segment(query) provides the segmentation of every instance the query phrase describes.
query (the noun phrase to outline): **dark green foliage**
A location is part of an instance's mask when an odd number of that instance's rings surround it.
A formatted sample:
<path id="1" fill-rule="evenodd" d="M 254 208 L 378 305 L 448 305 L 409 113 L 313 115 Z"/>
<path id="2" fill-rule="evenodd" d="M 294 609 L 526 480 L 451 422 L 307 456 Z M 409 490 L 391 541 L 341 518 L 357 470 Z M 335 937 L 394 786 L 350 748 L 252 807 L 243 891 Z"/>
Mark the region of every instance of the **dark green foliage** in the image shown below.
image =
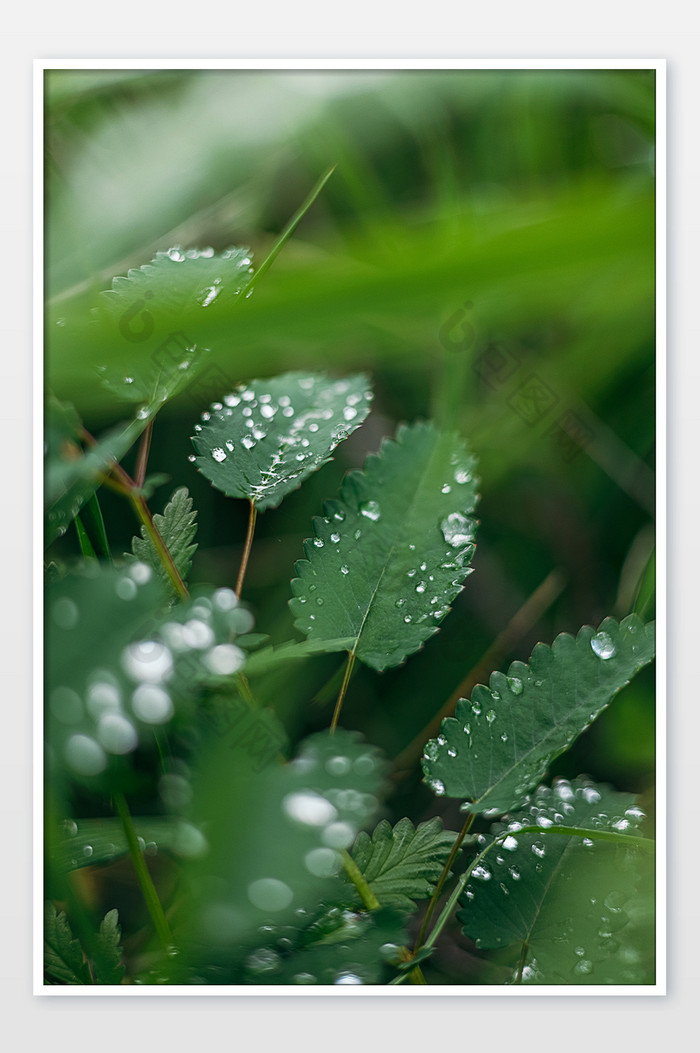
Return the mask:
<path id="1" fill-rule="evenodd" d="M 551 648 L 541 643 L 534 650 L 528 666 L 516 661 L 511 665 L 508 676 L 494 671 L 488 688 L 479 684 L 473 691 L 471 700 L 461 699 L 457 704 L 456 715 L 443 720 L 441 737 L 427 742 L 422 763 L 427 783 L 438 794 L 465 799 L 465 810 L 494 814 L 516 806 L 531 787 L 542 777 L 551 761 L 572 743 L 630 680 L 655 654 L 653 622 L 645 626 L 635 614 L 618 623 L 612 618 L 605 619 L 598 631 L 584 625 L 575 639 L 566 633 L 557 637 Z"/>
<path id="2" fill-rule="evenodd" d="M 381 905 L 398 907 L 411 911 L 416 909 L 416 900 L 429 898 L 446 862 L 457 835 L 443 829 L 441 821 L 435 818 L 414 827 L 410 819 L 404 817 L 393 828 L 385 819 L 377 825 L 371 836 L 364 832 L 360 833 L 352 849 L 352 857 Z"/>
<path id="3" fill-rule="evenodd" d="M 473 552 L 476 522 L 471 516 L 477 501 L 474 461 L 459 436 L 441 434 L 431 422 L 399 427 L 396 440 L 385 440 L 378 454 L 369 456 L 363 471 L 347 475 L 337 501 L 325 502 L 325 517 L 314 519 L 315 538 L 303 544 L 307 559 L 296 563 L 290 605 L 297 627 L 313 641 L 347 637 L 353 640 L 350 652 L 379 672 L 402 662 L 433 636 L 462 588 Z"/>

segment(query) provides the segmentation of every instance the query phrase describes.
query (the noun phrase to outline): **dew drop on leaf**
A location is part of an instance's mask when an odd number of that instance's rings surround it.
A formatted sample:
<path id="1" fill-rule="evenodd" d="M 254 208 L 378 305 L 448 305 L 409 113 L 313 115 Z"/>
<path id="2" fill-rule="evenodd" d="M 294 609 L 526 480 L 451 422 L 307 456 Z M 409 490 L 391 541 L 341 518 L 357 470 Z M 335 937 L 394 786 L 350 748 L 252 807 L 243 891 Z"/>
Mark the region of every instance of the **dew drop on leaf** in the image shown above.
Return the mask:
<path id="1" fill-rule="evenodd" d="M 360 504 L 360 510 L 361 514 L 372 521 L 379 521 L 381 514 L 379 504 L 375 501 L 371 500 Z"/>
<path id="2" fill-rule="evenodd" d="M 591 642 L 591 647 L 596 655 L 602 659 L 607 660 L 613 657 L 616 653 L 616 647 L 610 635 L 605 632 L 599 632 L 592 637 Z"/>

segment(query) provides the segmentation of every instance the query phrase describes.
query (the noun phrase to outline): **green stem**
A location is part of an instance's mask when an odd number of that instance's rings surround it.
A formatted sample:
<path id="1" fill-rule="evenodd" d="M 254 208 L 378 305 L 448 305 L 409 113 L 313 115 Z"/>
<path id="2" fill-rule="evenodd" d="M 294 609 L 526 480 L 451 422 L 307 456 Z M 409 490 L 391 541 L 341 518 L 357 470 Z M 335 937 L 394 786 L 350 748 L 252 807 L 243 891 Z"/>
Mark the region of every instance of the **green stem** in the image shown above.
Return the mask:
<path id="1" fill-rule="evenodd" d="M 414 954 L 418 952 L 424 941 L 430 919 L 435 909 L 452 866 L 464 840 L 475 818 L 472 812 L 467 818 L 454 844 L 437 883 L 429 904 L 414 947 Z"/>
<path id="2" fill-rule="evenodd" d="M 142 490 L 145 481 L 148 458 L 151 443 L 153 428 L 153 420 L 150 420 L 142 436 L 137 457 L 134 479 L 135 485 Z"/>
<path id="3" fill-rule="evenodd" d="M 119 793 L 114 796 L 115 804 L 122 824 L 129 848 L 130 855 L 135 869 L 146 905 L 161 943 L 166 950 L 172 946 L 172 938 L 168 924 L 153 881 L 149 872 L 142 852 L 139 845 L 138 840 L 126 800 L 123 794 Z"/>
<path id="4" fill-rule="evenodd" d="M 240 597 L 252 547 L 257 515 L 257 509 L 253 500 L 249 500 L 250 507 L 247 531 L 242 558 L 234 592 L 239 599 Z"/>
<path id="5" fill-rule="evenodd" d="M 144 497 L 132 491 L 128 494 L 130 502 L 156 550 L 170 580 L 178 595 L 182 599 L 189 599 L 189 592 L 176 567 L 170 552 L 153 520 L 153 519 Z"/>
<path id="6" fill-rule="evenodd" d="M 336 727 L 338 722 L 344 699 L 349 684 L 353 669 L 355 660 L 355 656 L 354 652 L 349 652 L 345 673 L 340 689 L 336 703 L 330 727 L 330 734 L 334 733 Z"/>
<path id="7" fill-rule="evenodd" d="M 95 492 L 86 503 L 84 509 L 86 527 L 91 538 L 96 554 L 105 559 L 111 561 L 111 554 L 101 509 Z"/>
<path id="8" fill-rule="evenodd" d="M 253 288 L 270 267 L 286 242 L 294 232 L 303 217 L 319 195 L 335 169 L 334 164 L 319 180 L 304 201 L 296 211 L 286 225 L 272 249 L 245 287 L 246 296 L 251 293 Z"/>
<path id="9" fill-rule="evenodd" d="M 344 868 L 348 876 L 358 892 L 364 904 L 368 910 L 375 910 L 380 908 L 380 904 L 363 875 L 352 858 L 346 850 L 340 852 Z"/>
<path id="10" fill-rule="evenodd" d="M 74 521 L 80 547 L 82 555 L 84 560 L 96 560 L 96 555 L 88 534 L 82 522 L 80 515 L 76 514 Z"/>

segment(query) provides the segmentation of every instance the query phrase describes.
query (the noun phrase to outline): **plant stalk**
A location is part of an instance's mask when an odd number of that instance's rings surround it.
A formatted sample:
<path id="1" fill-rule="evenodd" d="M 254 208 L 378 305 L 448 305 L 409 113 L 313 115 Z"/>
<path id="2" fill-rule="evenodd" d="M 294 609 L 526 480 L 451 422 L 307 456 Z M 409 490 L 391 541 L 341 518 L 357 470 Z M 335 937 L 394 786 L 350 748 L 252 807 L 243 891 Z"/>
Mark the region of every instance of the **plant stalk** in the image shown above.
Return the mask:
<path id="1" fill-rule="evenodd" d="M 235 589 L 236 596 L 240 598 L 247 569 L 253 541 L 257 516 L 257 508 L 252 498 L 249 502 L 250 507 L 247 531 L 242 557 Z"/>
<path id="2" fill-rule="evenodd" d="M 330 726 L 330 733 L 333 734 L 337 726 L 342 706 L 352 673 L 355 661 L 355 656 L 354 652 L 349 652 L 345 673 L 339 692 Z"/>
<path id="3" fill-rule="evenodd" d="M 135 869 L 146 905 L 161 943 L 166 950 L 172 946 L 172 936 L 163 909 L 140 847 L 133 823 L 124 794 L 119 793 L 114 795 L 114 801 L 122 824 L 129 848 L 129 852 Z"/>

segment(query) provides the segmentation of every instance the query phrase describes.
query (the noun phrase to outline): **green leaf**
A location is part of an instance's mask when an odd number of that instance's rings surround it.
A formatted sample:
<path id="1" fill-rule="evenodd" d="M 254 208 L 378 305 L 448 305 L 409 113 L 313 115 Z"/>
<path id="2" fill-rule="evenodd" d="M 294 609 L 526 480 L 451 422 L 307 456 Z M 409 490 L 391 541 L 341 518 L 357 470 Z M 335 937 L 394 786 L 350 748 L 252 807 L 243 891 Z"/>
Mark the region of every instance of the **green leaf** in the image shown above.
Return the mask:
<path id="1" fill-rule="evenodd" d="M 583 776 L 573 781 L 557 780 L 553 789 L 541 786 L 526 801 L 525 807 L 492 827 L 492 837 L 507 835 L 475 868 L 461 898 L 463 908 L 457 915 L 466 935 L 476 940 L 478 948 L 505 948 L 517 942 L 523 946 L 523 980 L 530 983 L 577 984 L 638 983 L 638 955 L 628 953 L 626 943 L 627 907 L 634 905 L 643 857 L 630 839 L 630 846 L 593 839 L 596 832 L 613 831 L 620 835 L 634 835 L 644 815 L 633 797 L 595 784 Z M 575 826 L 592 832 L 591 838 L 554 833 L 557 826 Z M 523 833 L 523 826 L 540 826 L 537 832 Z"/>
<path id="2" fill-rule="evenodd" d="M 82 424 L 73 406 L 50 397 L 47 407 L 46 447 L 44 489 L 45 525 L 45 546 L 64 534 L 73 519 L 100 486 L 102 475 L 107 474 L 115 461 L 120 461 L 138 438 L 148 423 L 148 418 L 139 418 L 120 424 L 101 437 L 95 446 L 83 450 L 81 443 Z"/>
<path id="3" fill-rule="evenodd" d="M 121 933 L 118 911 L 114 909 L 108 912 L 101 923 L 96 942 L 94 966 L 95 974 L 95 983 L 101 985 L 116 985 L 121 984 L 125 969 L 122 962 Z"/>
<path id="4" fill-rule="evenodd" d="M 319 938 L 305 946 L 282 951 L 265 945 L 252 951 L 245 960 L 241 979 L 243 983 L 305 986 L 318 985 L 366 985 L 380 983 L 388 965 L 396 963 L 401 947 L 407 942 L 404 915 L 398 911 L 384 908 L 368 913 L 354 913 L 332 908 L 325 917 L 297 937 L 301 942 L 313 931 Z"/>
<path id="5" fill-rule="evenodd" d="M 50 861 L 58 871 L 65 873 L 88 866 L 105 865 L 129 853 L 129 848 L 121 820 L 115 816 L 101 819 L 65 820 L 58 831 L 50 831 Z M 163 817 L 137 816 L 132 820 L 144 852 L 148 855 L 164 852 L 179 858 L 197 858 L 206 848 L 206 841 L 198 829 L 185 820 L 171 816 Z M 170 793 L 186 792 L 190 789 L 184 778 L 176 782 L 171 778 L 168 784 Z"/>
<path id="6" fill-rule="evenodd" d="M 247 248 L 233 248 L 217 255 L 210 249 L 183 249 L 175 247 L 165 252 L 158 252 L 150 263 L 129 271 L 127 277 L 114 277 L 111 289 L 103 293 L 93 326 L 93 337 L 105 359 L 96 367 L 103 384 L 120 398 L 155 408 L 173 396 L 190 381 L 204 362 L 206 351 L 200 335 L 208 329 L 208 316 L 227 311 L 242 293 L 252 274 L 251 260 Z"/>
<path id="7" fill-rule="evenodd" d="M 49 902 L 45 905 L 44 928 L 44 960 L 45 978 L 48 983 L 71 985 L 90 985 L 92 981 L 88 965 L 85 960 L 79 940 L 74 939 L 65 913 L 57 913 L 53 904 Z"/>
<path id="8" fill-rule="evenodd" d="M 462 587 L 474 549 L 473 538 L 477 523 L 470 516 L 477 502 L 474 462 L 458 435 L 441 435 L 431 423 L 419 422 L 411 426 L 400 425 L 395 440 L 385 440 L 378 454 L 368 456 L 363 472 L 350 472 L 343 482 L 339 501 L 325 503 L 325 517 L 314 519 L 315 539 L 303 542 L 307 559 L 296 562 L 290 606 L 297 628 L 312 640 L 352 639 L 351 653 L 379 671 L 401 663 L 435 633 Z"/>
<path id="9" fill-rule="evenodd" d="M 655 656 L 654 623 L 643 624 L 635 614 L 618 623 L 612 618 L 605 619 L 598 631 L 584 625 L 575 639 L 569 634 L 560 634 L 551 647 L 537 643 L 528 665 L 514 661 L 507 675 L 494 671 L 487 686 L 476 685 L 471 700 L 459 699 L 455 717 L 443 719 L 440 736 L 426 743 L 423 760 L 424 779 L 436 794 L 467 800 L 462 810 L 493 815 L 518 805 L 530 788 L 542 777 L 551 761 L 570 746 L 629 680 Z"/>
<path id="10" fill-rule="evenodd" d="M 425 899 L 430 897 L 457 836 L 454 832 L 443 830 L 441 820 L 434 817 L 415 828 L 409 818 L 403 818 L 393 827 L 383 819 L 375 829 L 371 837 L 363 831 L 359 835 L 350 854 L 382 906 L 393 906 L 412 911 L 416 909 L 415 900 Z"/>
<path id="11" fill-rule="evenodd" d="M 193 441 L 196 466 L 214 486 L 230 497 L 247 499 L 255 503 L 258 511 L 277 507 L 287 494 L 298 487 L 313 472 L 329 461 L 332 450 L 361 424 L 369 411 L 371 396 L 367 378 L 361 374 L 334 381 L 322 374 L 291 372 L 274 378 L 254 380 L 242 385 L 202 415 L 203 423 L 196 425 Z"/>
<path id="12" fill-rule="evenodd" d="M 154 522 L 161 535 L 182 580 L 186 580 L 197 545 L 192 543 L 197 531 L 196 519 L 198 514 L 192 508 L 192 500 L 186 487 L 181 487 L 173 493 L 162 515 L 156 513 L 153 517 Z M 174 592 L 170 579 L 156 550 L 143 524 L 140 538 L 136 537 L 132 539 L 132 555 L 127 554 L 126 558 L 139 560 L 152 568 L 167 588 Z"/>

